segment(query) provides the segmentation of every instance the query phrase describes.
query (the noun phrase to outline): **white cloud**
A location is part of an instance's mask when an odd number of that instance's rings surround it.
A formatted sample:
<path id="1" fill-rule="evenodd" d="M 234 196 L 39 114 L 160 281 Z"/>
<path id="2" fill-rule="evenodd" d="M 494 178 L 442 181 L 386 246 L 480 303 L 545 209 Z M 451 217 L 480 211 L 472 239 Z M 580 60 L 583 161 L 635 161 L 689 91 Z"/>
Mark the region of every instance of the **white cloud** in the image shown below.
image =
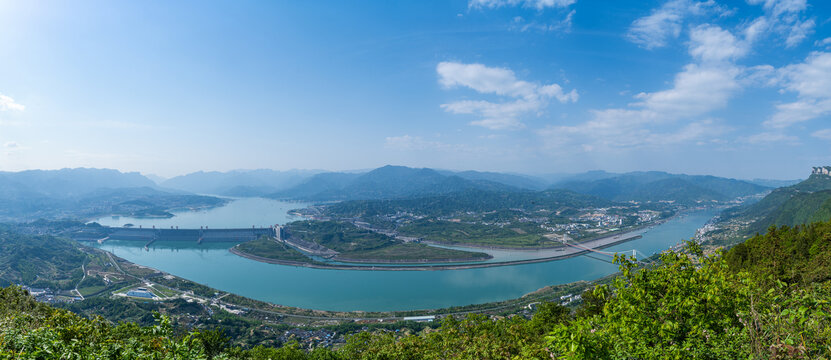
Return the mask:
<path id="1" fill-rule="evenodd" d="M 444 88 L 466 87 L 482 94 L 492 94 L 511 99 L 503 102 L 494 102 L 483 100 L 463 100 L 440 105 L 445 111 L 455 114 L 466 114 L 478 116 L 482 119 L 471 122 L 471 124 L 497 130 L 522 128 L 521 116 L 531 113 L 539 113 L 548 105 L 549 99 L 555 99 L 562 103 L 576 102 L 579 97 L 575 89 L 566 93 L 559 84 L 541 85 L 517 79 L 513 71 L 509 69 L 489 67 L 481 64 L 465 64 L 453 62 L 442 62 L 437 65 L 436 70 L 439 76 L 439 82 Z"/>
<path id="2" fill-rule="evenodd" d="M 764 9 L 772 13 L 773 16 L 781 16 L 787 14 L 797 13 L 806 9 L 807 5 L 807 0 L 747 0 L 749 4 L 757 5 L 762 4 Z"/>
<path id="3" fill-rule="evenodd" d="M 673 0 L 665 3 L 660 7 L 652 11 L 650 15 L 637 19 L 632 23 L 626 36 L 631 41 L 647 49 L 662 47 L 667 45 L 668 41 L 679 37 L 684 23 L 687 18 L 691 16 L 702 15 L 714 11 L 722 12 L 723 10 L 712 0 L 705 1 L 683 0 Z"/>
<path id="4" fill-rule="evenodd" d="M 524 18 L 518 16 L 513 19 L 509 29 L 522 32 L 533 30 L 544 32 L 560 32 L 567 33 L 571 31 L 573 20 L 576 10 L 571 10 L 565 17 L 564 19 L 551 23 L 547 23 L 536 21 L 532 21 L 526 22 Z"/>
<path id="5" fill-rule="evenodd" d="M 14 101 L 14 99 L 8 96 L 0 94 L 0 111 L 6 111 L 10 110 L 15 111 L 25 111 L 25 106 Z"/>
<path id="6" fill-rule="evenodd" d="M 689 52 L 694 61 L 686 66 L 676 75 L 671 88 L 666 90 L 635 95 L 636 100 L 626 108 L 615 108 L 592 111 L 592 119 L 584 123 L 572 126 L 551 126 L 538 132 L 550 147 L 575 148 L 575 144 L 583 144 L 586 150 L 607 149 L 671 144 L 675 143 L 707 141 L 731 130 L 710 119 L 700 119 L 703 115 L 726 106 L 729 100 L 741 87 L 742 70 L 733 62 L 747 54 L 746 45 L 729 32 L 716 26 L 702 25 L 693 29 L 690 36 Z M 680 122 L 684 125 L 677 129 L 676 122 Z"/>
<path id="7" fill-rule="evenodd" d="M 797 93 L 797 101 L 777 105 L 777 111 L 769 120 L 765 121 L 764 125 L 771 128 L 785 128 L 797 123 L 802 122 L 826 115 L 831 114 L 831 52 L 812 52 L 804 62 L 787 66 L 779 70 L 780 81 L 784 91 Z"/>
<path id="8" fill-rule="evenodd" d="M 735 60 L 744 56 L 748 52 L 747 44 L 739 40 L 731 33 L 717 26 L 709 25 L 700 25 L 693 29 L 690 35 L 690 54 L 694 57 L 699 59 L 703 62 L 715 62 Z"/>
<path id="9" fill-rule="evenodd" d="M 825 39 L 815 41 L 814 45 L 818 47 L 826 47 L 830 45 L 831 45 L 831 37 L 826 37 L 828 38 L 823 38 Z"/>
<path id="10" fill-rule="evenodd" d="M 749 31 L 748 35 L 754 35 L 750 40 L 760 37 L 764 33 L 769 31 L 784 37 L 786 48 L 792 48 L 799 44 L 811 34 L 812 34 L 817 23 L 812 19 L 806 19 L 801 17 L 801 13 L 807 9 L 807 0 L 747 0 L 748 3 L 754 5 L 762 5 L 766 15 L 747 27 Z"/>
<path id="11" fill-rule="evenodd" d="M 814 137 L 825 140 L 831 140 L 831 129 L 824 129 L 813 132 L 811 135 Z"/>
<path id="12" fill-rule="evenodd" d="M 562 8 L 567 7 L 575 3 L 577 0 L 469 0 L 468 6 L 474 8 L 495 8 L 511 6 L 517 6 L 532 7 L 541 10 L 548 8 Z"/>

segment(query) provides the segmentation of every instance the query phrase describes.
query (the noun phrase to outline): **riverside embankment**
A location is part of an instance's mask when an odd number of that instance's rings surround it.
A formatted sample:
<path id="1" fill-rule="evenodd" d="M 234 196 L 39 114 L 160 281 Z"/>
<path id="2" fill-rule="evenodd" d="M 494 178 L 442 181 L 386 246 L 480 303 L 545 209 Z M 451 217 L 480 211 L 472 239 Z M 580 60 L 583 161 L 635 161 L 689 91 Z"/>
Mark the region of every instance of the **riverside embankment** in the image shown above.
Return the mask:
<path id="1" fill-rule="evenodd" d="M 356 265 L 337 263 L 329 263 L 317 261 L 301 262 L 268 258 L 244 252 L 235 246 L 228 250 L 233 254 L 257 261 L 273 264 L 335 270 L 395 271 L 415 271 L 460 270 L 529 264 L 567 259 L 589 253 L 593 250 L 605 249 L 611 246 L 642 238 L 640 234 L 627 233 L 615 235 L 580 243 L 581 247 L 565 246 L 558 248 L 549 248 L 543 249 L 556 251 L 557 255 L 499 262 L 444 264 L 416 264 L 404 265 L 389 263 L 383 263 L 383 260 L 377 260 L 377 264 Z"/>

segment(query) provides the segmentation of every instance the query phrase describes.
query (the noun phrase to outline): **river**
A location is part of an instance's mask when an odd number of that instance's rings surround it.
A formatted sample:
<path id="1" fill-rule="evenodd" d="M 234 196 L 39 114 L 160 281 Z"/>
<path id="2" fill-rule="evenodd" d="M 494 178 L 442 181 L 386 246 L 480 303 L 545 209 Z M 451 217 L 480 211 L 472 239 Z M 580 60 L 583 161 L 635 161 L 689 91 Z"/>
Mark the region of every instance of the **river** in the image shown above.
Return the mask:
<path id="1" fill-rule="evenodd" d="M 147 252 L 142 243 L 110 240 L 97 246 L 129 261 L 154 268 L 225 291 L 272 303 L 305 308 L 341 311 L 385 311 L 439 308 L 505 300 L 518 297 L 546 286 L 599 278 L 616 272 L 618 267 L 595 255 L 577 257 L 550 262 L 477 269 L 434 271 L 375 271 L 319 269 L 262 263 L 231 254 L 228 250 L 234 243 L 208 243 L 200 244 L 169 242 L 155 242 Z M 212 228 L 262 226 L 295 220 L 284 212 L 305 205 L 264 199 L 238 199 L 223 207 L 198 212 L 178 213 L 168 219 L 99 218 L 102 225 L 134 224 L 146 226 L 191 228 L 206 225 Z M 661 251 L 694 235 L 697 230 L 716 214 L 716 210 L 705 210 L 680 216 L 642 232 L 642 238 L 603 249 L 612 252 L 630 252 L 635 249 L 641 258 Z M 501 254 L 502 259 L 529 255 Z"/>

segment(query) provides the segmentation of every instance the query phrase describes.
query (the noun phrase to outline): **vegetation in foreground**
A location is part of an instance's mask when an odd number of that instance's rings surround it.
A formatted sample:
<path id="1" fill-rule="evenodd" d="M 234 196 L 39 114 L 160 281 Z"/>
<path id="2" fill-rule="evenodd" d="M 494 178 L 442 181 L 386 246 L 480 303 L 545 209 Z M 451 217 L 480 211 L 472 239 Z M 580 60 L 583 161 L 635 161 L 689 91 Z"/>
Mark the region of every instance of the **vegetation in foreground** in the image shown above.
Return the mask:
<path id="1" fill-rule="evenodd" d="M 726 359 L 730 358 L 827 359 L 831 354 L 831 284 L 827 278 L 831 265 L 826 261 L 831 255 L 831 221 L 793 228 L 771 228 L 769 233 L 751 238 L 744 250 L 737 248 L 725 253 L 705 256 L 695 243 L 688 244 L 687 253 L 665 252 L 657 265 L 645 268 L 626 258 L 617 258 L 622 273 L 610 284 L 597 287 L 583 294 L 584 305 L 574 313 L 556 304 L 543 303 L 530 321 L 518 316 L 495 319 L 473 314 L 462 320 L 447 317 L 437 329 L 426 329 L 416 334 L 404 335 L 384 331 L 364 332 L 351 336 L 342 348 L 305 351 L 292 344 L 277 348 L 258 347 L 247 349 L 230 347 L 220 330 L 199 329 L 176 334 L 163 316 L 155 326 L 142 327 L 128 323 L 113 325 L 99 318 L 87 319 L 37 303 L 16 287 L 0 290 L 0 357 L 36 359 L 52 358 L 203 359 L 218 358 L 261 359 L 503 359 L 509 358 L 616 359 L 655 358 Z M 804 272 L 810 276 L 794 276 Z"/>

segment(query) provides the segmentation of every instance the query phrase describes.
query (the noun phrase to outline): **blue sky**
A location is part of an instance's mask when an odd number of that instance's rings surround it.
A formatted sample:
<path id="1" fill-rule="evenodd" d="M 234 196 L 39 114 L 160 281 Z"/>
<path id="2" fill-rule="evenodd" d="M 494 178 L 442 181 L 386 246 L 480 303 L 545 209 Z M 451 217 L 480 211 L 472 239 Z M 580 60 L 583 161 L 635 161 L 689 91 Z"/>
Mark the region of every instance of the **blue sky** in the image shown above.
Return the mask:
<path id="1" fill-rule="evenodd" d="M 560 173 L 602 169 L 610 171 L 654 170 L 748 178 L 796 178 L 806 176 L 811 166 L 831 165 L 831 6 L 828 2 L 795 0 L 700 1 L 474 0 L 390 2 L 368 1 L 219 2 L 197 1 L 0 1 L 0 170 L 75 167 L 101 167 L 171 176 L 199 170 L 270 169 L 364 169 L 390 164 L 426 167 L 534 173 Z"/>

